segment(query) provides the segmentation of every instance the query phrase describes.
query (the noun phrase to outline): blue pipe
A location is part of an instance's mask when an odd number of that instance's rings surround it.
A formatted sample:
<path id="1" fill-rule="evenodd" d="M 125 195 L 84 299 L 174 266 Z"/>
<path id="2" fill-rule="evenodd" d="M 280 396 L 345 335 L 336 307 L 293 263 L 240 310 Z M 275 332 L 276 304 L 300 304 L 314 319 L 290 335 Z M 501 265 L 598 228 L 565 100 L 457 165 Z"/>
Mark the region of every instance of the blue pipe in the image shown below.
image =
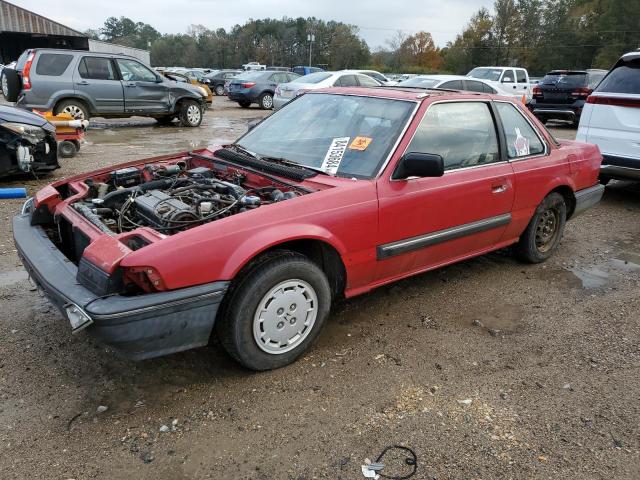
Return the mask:
<path id="1" fill-rule="evenodd" d="M 0 199 L 13 199 L 26 198 L 27 193 L 25 188 L 0 188 Z"/>

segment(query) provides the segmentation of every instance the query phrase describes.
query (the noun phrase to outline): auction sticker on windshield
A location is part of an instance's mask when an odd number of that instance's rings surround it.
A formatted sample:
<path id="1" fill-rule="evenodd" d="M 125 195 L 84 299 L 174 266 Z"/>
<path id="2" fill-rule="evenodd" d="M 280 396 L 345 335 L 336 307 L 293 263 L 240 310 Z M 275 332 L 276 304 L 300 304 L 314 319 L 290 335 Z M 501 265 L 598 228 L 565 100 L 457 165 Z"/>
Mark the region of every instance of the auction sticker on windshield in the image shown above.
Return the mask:
<path id="1" fill-rule="evenodd" d="M 350 137 L 341 137 L 339 138 L 334 138 L 326 154 L 321 167 L 323 171 L 331 175 L 336 175 L 350 140 Z"/>
<path id="2" fill-rule="evenodd" d="M 373 139 L 369 137 L 359 136 L 357 136 L 349 146 L 349 149 L 354 150 L 362 151 L 366 150 L 369 145 L 372 141 Z"/>

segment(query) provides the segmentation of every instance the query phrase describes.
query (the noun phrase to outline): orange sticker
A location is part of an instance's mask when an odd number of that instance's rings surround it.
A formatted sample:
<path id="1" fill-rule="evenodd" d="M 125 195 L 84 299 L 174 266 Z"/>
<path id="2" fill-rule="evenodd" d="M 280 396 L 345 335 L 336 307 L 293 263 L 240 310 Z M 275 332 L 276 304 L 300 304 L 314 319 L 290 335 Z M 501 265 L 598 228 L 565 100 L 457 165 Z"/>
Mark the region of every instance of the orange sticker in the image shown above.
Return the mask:
<path id="1" fill-rule="evenodd" d="M 369 137 L 359 136 L 355 138 L 354 139 L 348 148 L 352 150 L 355 150 L 362 151 L 366 150 L 372 141 L 373 139 Z"/>

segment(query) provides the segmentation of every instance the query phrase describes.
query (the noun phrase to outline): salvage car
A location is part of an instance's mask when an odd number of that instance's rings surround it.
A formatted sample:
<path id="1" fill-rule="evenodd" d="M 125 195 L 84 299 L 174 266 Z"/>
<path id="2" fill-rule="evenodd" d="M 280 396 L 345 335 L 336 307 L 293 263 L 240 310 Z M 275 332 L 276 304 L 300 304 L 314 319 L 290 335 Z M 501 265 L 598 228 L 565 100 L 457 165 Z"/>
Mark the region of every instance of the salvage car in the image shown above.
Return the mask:
<path id="1" fill-rule="evenodd" d="M 3 76 L 7 83 L 6 99 L 23 108 L 42 111 L 52 111 L 56 114 L 65 113 L 78 120 L 88 120 L 94 116 L 114 118 L 136 116 L 149 116 L 167 124 L 177 117 L 183 126 L 196 127 L 201 124 L 207 93 L 200 87 L 168 80 L 134 58 L 127 55 L 58 49 L 29 49 L 21 54 L 14 69 L 3 69 Z"/>
<path id="2" fill-rule="evenodd" d="M 50 172 L 60 167 L 58 163 L 55 127 L 41 116 L 25 110 L 14 107 L 0 105 L 0 176 L 22 173 L 35 172 Z"/>
<path id="3" fill-rule="evenodd" d="M 16 248 L 30 276 L 67 318 L 74 332 L 83 328 L 106 344 L 134 359 L 155 357 L 208 344 L 213 331 L 230 355 L 249 369 L 265 370 L 285 366 L 301 355 L 317 337 L 336 298 L 353 297 L 391 282 L 508 246 L 525 262 L 545 262 L 558 248 L 566 222 L 599 201 L 605 188 L 597 182 L 602 155 L 596 146 L 564 140 L 557 142 L 524 106 L 509 98 L 480 94 L 381 87 L 321 89 L 302 95 L 252 128 L 233 144 L 135 161 L 58 181 L 40 190 L 12 221 Z"/>

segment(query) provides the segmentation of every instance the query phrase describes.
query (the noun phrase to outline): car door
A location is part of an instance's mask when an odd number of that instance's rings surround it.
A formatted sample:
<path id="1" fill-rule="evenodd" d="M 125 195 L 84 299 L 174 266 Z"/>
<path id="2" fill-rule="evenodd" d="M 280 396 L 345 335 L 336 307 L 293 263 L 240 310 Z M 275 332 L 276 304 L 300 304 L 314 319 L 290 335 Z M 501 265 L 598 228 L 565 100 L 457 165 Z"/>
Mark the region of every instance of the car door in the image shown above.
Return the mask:
<path id="1" fill-rule="evenodd" d="M 96 113 L 111 113 L 115 114 L 124 112 L 124 98 L 123 87 L 112 59 L 107 57 L 99 57 L 86 55 L 81 58 L 73 75 L 74 87 L 75 91 L 83 97 L 88 97 L 94 105 Z"/>
<path id="2" fill-rule="evenodd" d="M 117 58 L 116 62 L 121 75 L 124 94 L 125 110 L 128 113 L 138 113 L 143 114 L 158 113 L 167 112 L 171 103 L 168 97 L 168 89 L 167 84 L 160 79 L 153 71 L 136 60 L 129 59 Z"/>
<path id="3" fill-rule="evenodd" d="M 570 163 L 558 149 L 550 149 L 543 137 L 522 109 L 527 107 L 517 106 L 511 102 L 495 100 L 494 105 L 502 126 L 507 156 L 513 169 L 516 194 L 512 211 L 513 220 L 509 225 L 505 233 L 505 239 L 513 239 L 519 236 L 524 230 L 529 222 L 542 195 L 548 192 L 550 179 L 556 177 L 571 176 Z"/>
<path id="4" fill-rule="evenodd" d="M 502 74 L 501 79 L 502 88 L 509 94 L 518 93 L 518 86 L 516 82 L 516 78 L 515 73 L 513 69 L 505 69 Z"/>
<path id="5" fill-rule="evenodd" d="M 405 180 L 391 180 L 392 171 L 387 171 L 378 179 L 379 205 L 379 230 L 377 242 L 377 281 L 382 282 L 404 275 L 432 268 L 492 249 L 499 245 L 506 227 L 510 223 L 514 194 L 513 170 L 505 157 L 504 142 L 500 140 L 495 120 L 495 113 L 489 101 L 445 101 L 430 104 L 406 147 L 401 147 L 401 153 L 417 152 L 442 155 L 445 166 L 444 176 L 436 178 L 412 178 Z"/>
<path id="6" fill-rule="evenodd" d="M 531 91 L 529 83 L 528 76 L 525 69 L 515 69 L 516 90 L 519 95 L 525 95 L 528 99 L 531 95 Z"/>

